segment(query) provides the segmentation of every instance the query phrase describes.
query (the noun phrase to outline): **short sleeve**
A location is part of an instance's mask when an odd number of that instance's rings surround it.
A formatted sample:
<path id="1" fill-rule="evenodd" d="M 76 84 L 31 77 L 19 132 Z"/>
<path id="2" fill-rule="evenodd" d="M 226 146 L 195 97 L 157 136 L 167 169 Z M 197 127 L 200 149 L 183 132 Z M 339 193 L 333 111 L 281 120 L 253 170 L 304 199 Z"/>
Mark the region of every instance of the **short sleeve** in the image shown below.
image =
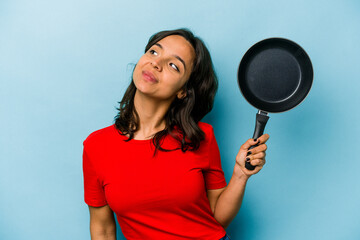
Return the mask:
<path id="1" fill-rule="evenodd" d="M 83 156 L 83 167 L 84 189 L 84 199 L 86 204 L 91 205 L 89 206 L 100 207 L 106 205 L 107 203 L 105 196 L 104 190 L 98 175 L 95 170 L 92 160 L 89 156 L 84 143 Z"/>
<path id="2" fill-rule="evenodd" d="M 211 189 L 218 189 L 227 186 L 226 180 L 225 179 L 223 170 L 222 170 L 220 153 L 219 149 L 214 133 L 213 129 L 211 126 L 211 131 L 209 131 L 209 136 L 208 149 L 207 153 L 208 155 L 209 165 L 208 169 L 205 169 L 204 174 L 206 189 L 210 190 Z"/>

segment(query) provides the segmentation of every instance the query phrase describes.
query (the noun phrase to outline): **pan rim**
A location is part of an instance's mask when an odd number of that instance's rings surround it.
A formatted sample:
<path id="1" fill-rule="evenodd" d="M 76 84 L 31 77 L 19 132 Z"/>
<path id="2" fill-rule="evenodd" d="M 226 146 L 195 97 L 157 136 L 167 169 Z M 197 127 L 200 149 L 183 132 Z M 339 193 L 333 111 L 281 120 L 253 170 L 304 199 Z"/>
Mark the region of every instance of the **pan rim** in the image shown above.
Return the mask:
<path id="1" fill-rule="evenodd" d="M 240 62 L 237 73 L 237 80 L 238 86 L 242 95 L 249 104 L 255 108 L 262 111 L 272 113 L 277 113 L 286 112 L 294 108 L 302 103 L 309 94 L 313 84 L 314 74 L 312 63 L 310 58 L 306 51 L 297 43 L 287 38 L 279 37 L 270 37 L 259 41 L 252 45 L 245 53 L 241 59 Z M 309 85 L 306 90 L 299 100 L 294 104 L 291 105 L 291 107 L 281 108 L 280 106 L 280 110 L 265 110 L 256 106 L 248 99 L 243 91 L 242 87 L 240 85 L 240 81 L 239 77 L 242 70 L 247 68 L 241 67 L 244 60 L 249 58 L 256 47 L 270 41 L 281 42 L 281 41 L 294 47 L 298 48 L 304 56 L 308 65 L 307 67 L 310 74 L 307 80 Z M 289 99 L 293 95 L 295 95 L 297 90 L 292 94 L 288 97 Z M 293 54 L 290 55 L 294 56 Z M 262 101 L 265 102 L 267 101 Z M 267 103 L 270 104 L 272 103 Z"/>

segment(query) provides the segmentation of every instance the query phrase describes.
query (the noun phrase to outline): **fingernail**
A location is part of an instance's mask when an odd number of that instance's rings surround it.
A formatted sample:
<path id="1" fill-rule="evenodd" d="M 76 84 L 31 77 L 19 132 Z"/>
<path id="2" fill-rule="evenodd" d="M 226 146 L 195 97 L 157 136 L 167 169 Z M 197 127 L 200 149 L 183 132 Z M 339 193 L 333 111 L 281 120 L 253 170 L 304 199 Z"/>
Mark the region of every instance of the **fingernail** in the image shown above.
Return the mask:
<path id="1" fill-rule="evenodd" d="M 248 156 L 253 152 L 249 151 L 247 152 L 247 156 Z"/>
<path id="2" fill-rule="evenodd" d="M 247 156 L 246 161 L 249 162 L 250 158 L 248 157 Z"/>

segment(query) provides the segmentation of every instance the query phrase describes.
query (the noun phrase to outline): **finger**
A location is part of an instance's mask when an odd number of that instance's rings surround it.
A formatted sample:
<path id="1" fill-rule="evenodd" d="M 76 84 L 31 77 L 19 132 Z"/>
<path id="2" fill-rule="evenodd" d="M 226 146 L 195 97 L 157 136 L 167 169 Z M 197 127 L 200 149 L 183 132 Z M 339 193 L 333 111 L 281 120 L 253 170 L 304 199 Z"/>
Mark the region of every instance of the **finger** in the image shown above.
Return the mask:
<path id="1" fill-rule="evenodd" d="M 249 170 L 245 168 L 244 170 L 243 168 L 244 173 L 248 175 L 253 175 L 259 172 L 263 167 L 264 166 L 256 166 L 254 170 Z"/>
<path id="2" fill-rule="evenodd" d="M 265 160 L 263 159 L 253 159 L 255 160 L 250 160 L 250 164 L 253 166 L 263 166 L 265 164 Z"/>
<path id="3" fill-rule="evenodd" d="M 249 160 L 256 159 L 261 159 L 265 158 L 266 154 L 265 152 L 261 151 L 261 152 L 249 155 L 247 157 L 251 159 Z"/>
<path id="4" fill-rule="evenodd" d="M 255 142 L 255 140 L 251 138 L 249 139 L 242 145 L 240 149 L 244 150 L 248 150 L 251 146 L 258 144 L 259 142 L 257 139 Z"/>
<path id="5" fill-rule="evenodd" d="M 246 157 L 245 161 L 250 162 L 250 163 L 255 160 L 265 160 L 265 158 L 266 154 L 263 152 L 259 152 L 261 153 L 258 153 L 254 155 L 250 155 Z"/>
<path id="6" fill-rule="evenodd" d="M 260 145 L 253 148 L 247 153 L 248 154 L 250 155 L 250 154 L 254 154 L 261 152 L 265 152 L 267 149 L 267 145 L 265 144 L 260 144 Z M 249 152 L 251 153 L 249 154 L 250 153 Z"/>
<path id="7" fill-rule="evenodd" d="M 258 138 L 258 139 L 260 143 L 260 144 L 265 143 L 266 143 L 270 136 L 268 135 L 270 134 L 263 134 L 263 135 Z"/>

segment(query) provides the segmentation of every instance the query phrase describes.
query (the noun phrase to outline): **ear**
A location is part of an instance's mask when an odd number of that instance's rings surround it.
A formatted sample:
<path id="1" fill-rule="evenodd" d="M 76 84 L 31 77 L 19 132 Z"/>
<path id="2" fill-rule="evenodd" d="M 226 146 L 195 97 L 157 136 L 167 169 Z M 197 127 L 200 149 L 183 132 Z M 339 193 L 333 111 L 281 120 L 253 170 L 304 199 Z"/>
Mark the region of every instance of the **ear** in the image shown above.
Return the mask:
<path id="1" fill-rule="evenodd" d="M 185 90 L 183 89 L 181 90 L 177 93 L 177 97 L 178 99 L 182 99 L 186 97 L 186 95 L 187 95 Z"/>

